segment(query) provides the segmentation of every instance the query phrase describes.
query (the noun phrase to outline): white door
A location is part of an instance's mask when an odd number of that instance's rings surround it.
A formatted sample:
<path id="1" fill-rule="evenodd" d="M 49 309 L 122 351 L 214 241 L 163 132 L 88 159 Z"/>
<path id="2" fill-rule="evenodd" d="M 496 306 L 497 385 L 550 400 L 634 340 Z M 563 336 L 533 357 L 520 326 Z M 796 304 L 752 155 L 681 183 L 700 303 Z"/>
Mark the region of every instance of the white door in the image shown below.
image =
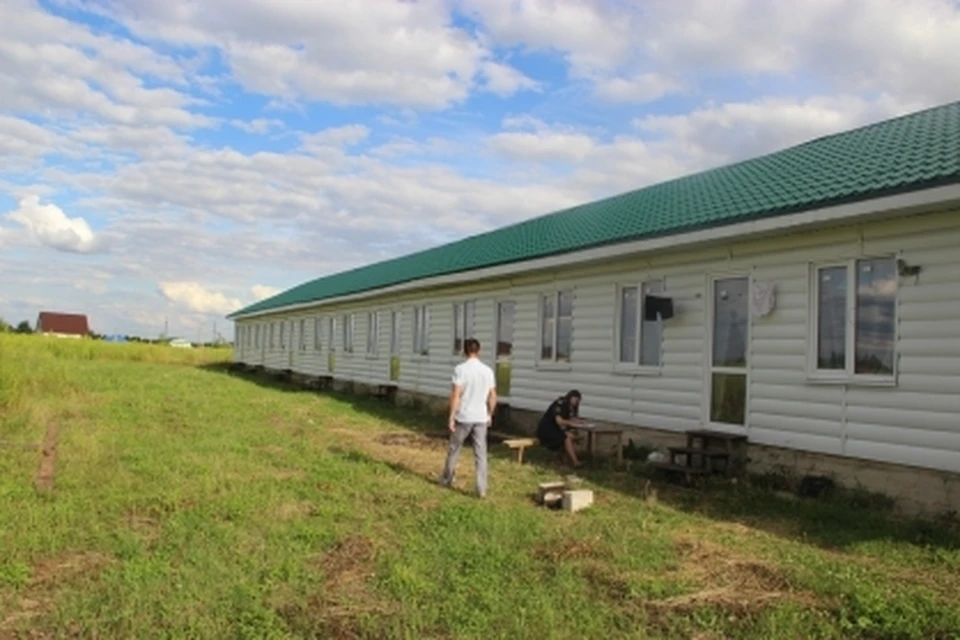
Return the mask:
<path id="1" fill-rule="evenodd" d="M 741 433 L 746 431 L 749 381 L 748 372 L 750 317 L 749 276 L 733 276 L 729 277 L 717 277 L 712 280 L 708 328 L 710 350 L 706 394 L 706 422 L 712 427 L 721 430 Z"/>

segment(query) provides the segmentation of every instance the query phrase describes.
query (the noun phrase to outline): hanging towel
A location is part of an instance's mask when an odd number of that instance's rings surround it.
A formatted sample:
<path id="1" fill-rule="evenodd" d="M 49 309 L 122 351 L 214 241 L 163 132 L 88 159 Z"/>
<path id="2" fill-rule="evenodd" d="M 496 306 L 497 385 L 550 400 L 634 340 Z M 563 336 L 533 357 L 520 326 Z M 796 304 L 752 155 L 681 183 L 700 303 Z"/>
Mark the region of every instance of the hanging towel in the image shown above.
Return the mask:
<path id="1" fill-rule="evenodd" d="M 752 289 L 752 314 L 753 318 L 765 317 L 773 311 L 776 305 L 776 299 L 775 286 L 772 282 L 754 281 Z"/>
<path id="2" fill-rule="evenodd" d="M 662 319 L 668 319 L 674 316 L 673 303 L 671 298 L 662 297 L 651 295 L 646 295 L 644 307 L 644 319 L 648 321 L 655 321 L 658 317 Z"/>

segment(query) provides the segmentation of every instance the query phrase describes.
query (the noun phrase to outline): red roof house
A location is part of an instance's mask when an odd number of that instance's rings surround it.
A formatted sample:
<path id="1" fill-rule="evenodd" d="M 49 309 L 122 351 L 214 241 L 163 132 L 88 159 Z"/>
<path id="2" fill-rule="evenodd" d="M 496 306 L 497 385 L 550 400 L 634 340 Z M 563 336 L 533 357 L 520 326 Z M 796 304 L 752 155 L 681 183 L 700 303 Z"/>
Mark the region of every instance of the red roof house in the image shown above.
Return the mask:
<path id="1" fill-rule="evenodd" d="M 61 336 L 66 336 L 83 337 L 88 335 L 89 331 L 89 326 L 87 316 L 80 314 L 70 314 L 51 312 L 40 312 L 37 322 L 36 328 L 36 332 L 42 334 L 51 334 Z"/>

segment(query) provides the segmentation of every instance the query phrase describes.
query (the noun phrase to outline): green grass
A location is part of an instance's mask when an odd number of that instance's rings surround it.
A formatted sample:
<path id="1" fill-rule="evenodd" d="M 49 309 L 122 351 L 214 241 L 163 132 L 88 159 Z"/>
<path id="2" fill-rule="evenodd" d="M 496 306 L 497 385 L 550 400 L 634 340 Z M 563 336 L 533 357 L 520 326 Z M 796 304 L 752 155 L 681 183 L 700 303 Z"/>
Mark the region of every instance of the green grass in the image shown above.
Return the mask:
<path id="1" fill-rule="evenodd" d="M 782 500 L 749 483 L 691 491 L 652 483 L 639 470 L 618 471 L 598 465 L 582 473 L 598 501 L 590 510 L 572 516 L 534 506 L 528 496 L 538 482 L 559 476 L 536 451 L 521 468 L 496 448 L 491 462 L 492 494 L 485 502 L 470 497 L 472 466 L 468 450 L 462 460 L 458 491 L 444 490 L 431 481 L 442 465 L 445 442 L 425 435 L 443 428 L 442 420 L 358 398 L 295 391 L 260 379 L 227 375 L 222 352 L 0 336 L 0 519 L 0 638 L 20 632 L 40 636 L 259 638 L 319 637 L 420 638 L 953 638 L 960 629 L 960 536 L 946 525 L 898 520 L 842 499 L 827 502 Z M 34 488 L 40 454 L 22 445 L 40 442 L 51 422 L 58 428 L 54 486 L 47 492 Z"/>

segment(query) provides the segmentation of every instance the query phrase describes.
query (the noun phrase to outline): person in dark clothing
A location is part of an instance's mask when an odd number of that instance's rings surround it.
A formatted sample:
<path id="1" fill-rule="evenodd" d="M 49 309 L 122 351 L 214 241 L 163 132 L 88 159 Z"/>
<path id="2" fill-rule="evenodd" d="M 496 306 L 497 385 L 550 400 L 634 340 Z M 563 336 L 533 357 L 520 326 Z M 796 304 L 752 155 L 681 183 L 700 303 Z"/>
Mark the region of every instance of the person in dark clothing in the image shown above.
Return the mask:
<path id="1" fill-rule="evenodd" d="M 577 421 L 581 396 L 580 391 L 572 390 L 553 401 L 540 420 L 537 431 L 537 436 L 541 444 L 549 450 L 567 454 L 574 467 L 579 467 L 581 464 L 577 457 L 574 447 L 574 434 L 569 428 Z"/>

